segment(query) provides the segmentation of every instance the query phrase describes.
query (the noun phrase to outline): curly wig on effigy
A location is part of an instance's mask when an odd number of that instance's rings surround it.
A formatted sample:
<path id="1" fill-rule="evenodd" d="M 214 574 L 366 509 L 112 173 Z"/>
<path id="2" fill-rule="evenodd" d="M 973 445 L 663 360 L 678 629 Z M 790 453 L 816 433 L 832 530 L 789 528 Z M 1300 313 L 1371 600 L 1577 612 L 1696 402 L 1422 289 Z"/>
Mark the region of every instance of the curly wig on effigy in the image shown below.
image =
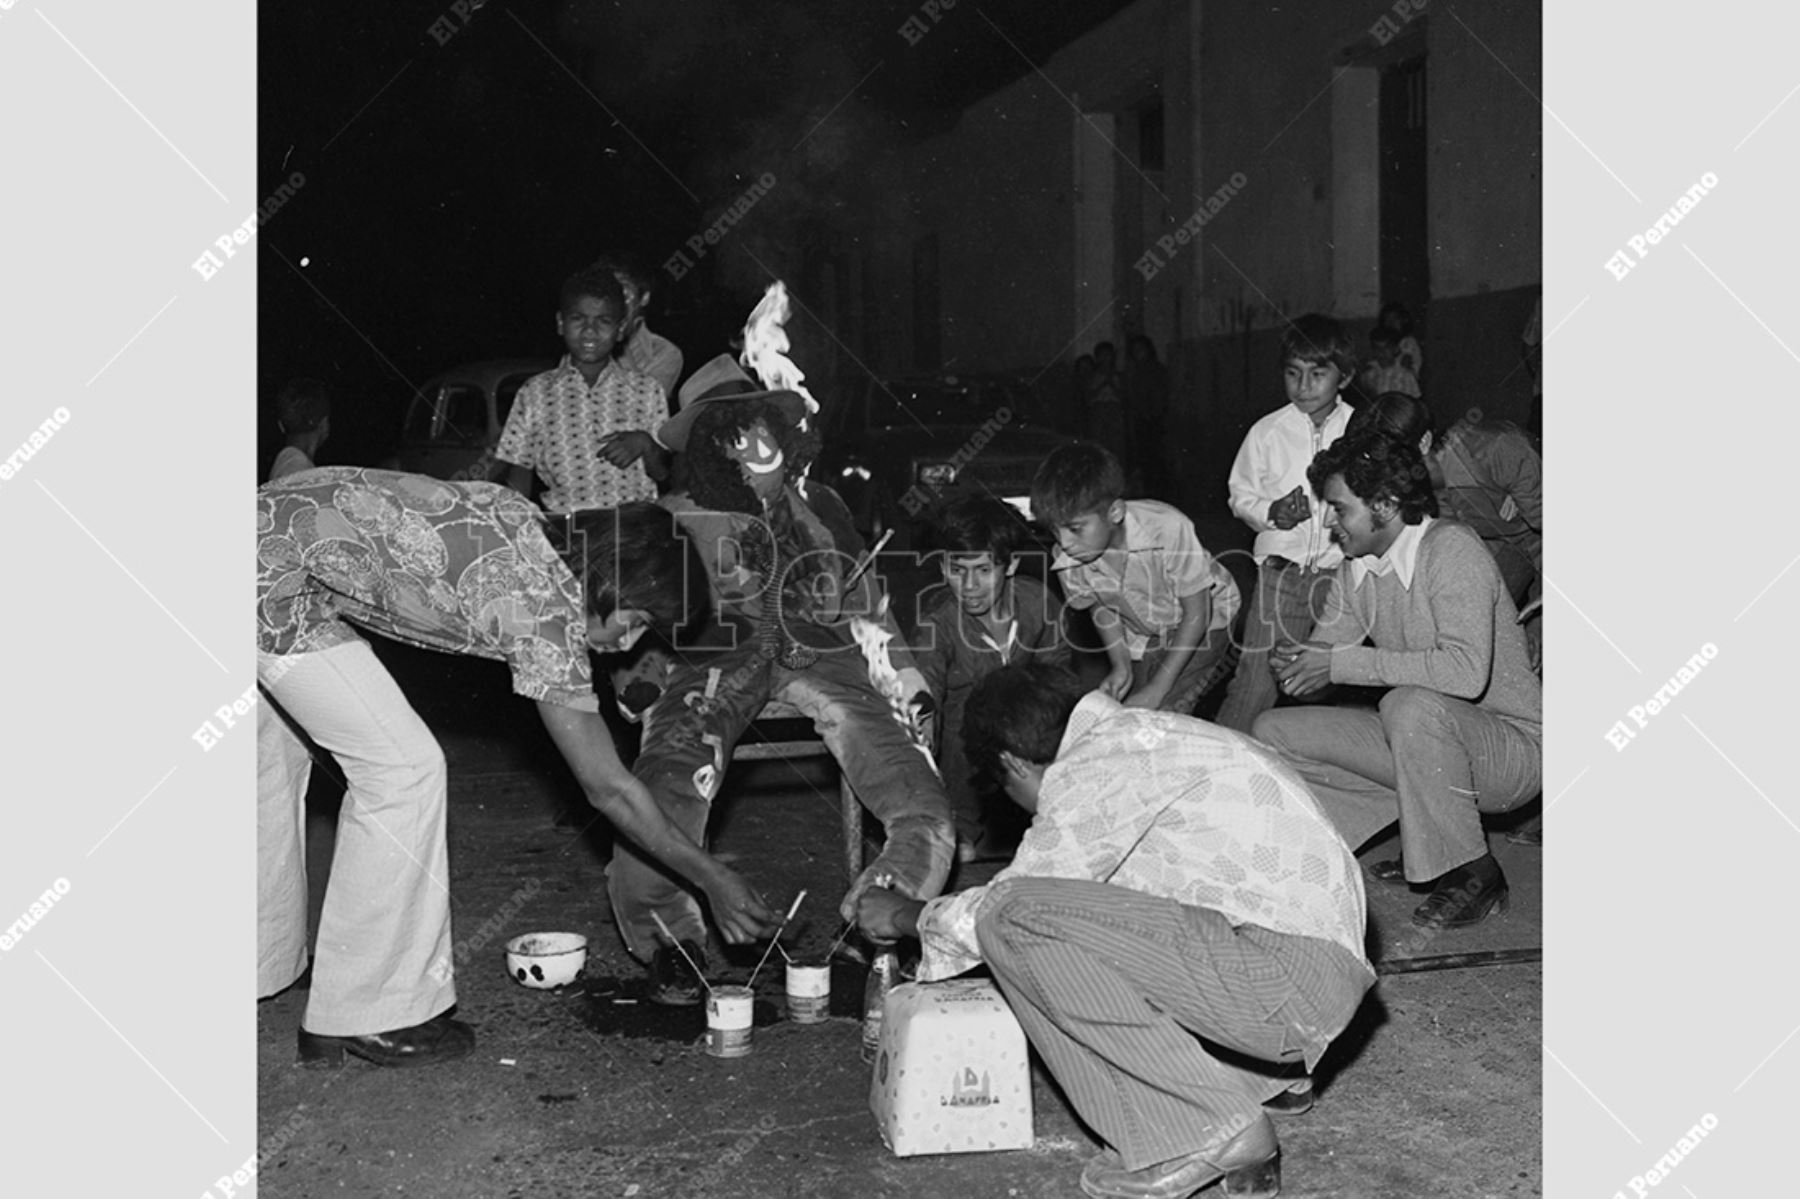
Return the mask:
<path id="1" fill-rule="evenodd" d="M 777 405 L 761 400 L 713 402 L 696 417 L 682 461 L 684 472 L 678 483 L 696 503 L 708 509 L 762 515 L 762 506 L 744 479 L 740 465 L 725 453 L 742 432 L 761 420 L 770 431 L 784 455 L 784 483 L 796 485 L 819 452 L 823 441 L 815 430 L 800 431 Z"/>
<path id="2" fill-rule="evenodd" d="M 727 451 L 745 430 L 762 420 L 784 455 L 784 485 L 797 485 L 821 448 L 822 439 L 815 429 L 801 430 L 778 405 L 762 400 L 712 402 L 695 419 L 675 484 L 702 508 L 763 517 L 764 509 L 745 479 L 740 464 L 727 456 Z M 785 504 L 771 509 L 770 533 L 782 543 L 781 556 L 789 562 L 799 559 L 810 561 L 812 570 L 819 568 L 816 560 L 808 559 L 808 552 L 816 548 L 794 522 Z M 759 575 L 771 568 L 771 542 L 752 536 L 741 547 L 744 567 Z M 788 585 L 801 581 L 789 578 Z"/>

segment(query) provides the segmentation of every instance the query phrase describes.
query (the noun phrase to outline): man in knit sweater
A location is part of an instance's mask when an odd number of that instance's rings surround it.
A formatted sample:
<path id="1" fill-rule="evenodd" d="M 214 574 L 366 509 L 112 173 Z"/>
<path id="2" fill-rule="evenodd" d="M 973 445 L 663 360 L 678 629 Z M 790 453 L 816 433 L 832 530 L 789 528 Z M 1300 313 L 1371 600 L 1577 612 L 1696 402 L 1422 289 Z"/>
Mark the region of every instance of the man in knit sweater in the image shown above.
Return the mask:
<path id="1" fill-rule="evenodd" d="M 1358 847 L 1398 819 L 1403 857 L 1370 865 L 1369 874 L 1379 881 L 1432 886 L 1412 922 L 1427 929 L 1465 927 L 1505 908 L 1508 884 L 1486 844 L 1480 814 L 1504 812 L 1532 798 L 1541 789 L 1542 713 L 1540 682 L 1531 667 L 1524 632 L 1495 562 L 1472 529 L 1441 519 L 1426 469 L 1415 447 L 1374 436 L 1354 436 L 1335 443 L 1316 457 L 1307 474 L 1344 556 L 1312 641 L 1278 647 L 1272 658 L 1283 691 L 1301 698 L 1333 683 L 1390 687 L 1377 711 L 1310 706 L 1270 711 L 1257 718 L 1254 733 L 1292 762 L 1350 845 Z"/>

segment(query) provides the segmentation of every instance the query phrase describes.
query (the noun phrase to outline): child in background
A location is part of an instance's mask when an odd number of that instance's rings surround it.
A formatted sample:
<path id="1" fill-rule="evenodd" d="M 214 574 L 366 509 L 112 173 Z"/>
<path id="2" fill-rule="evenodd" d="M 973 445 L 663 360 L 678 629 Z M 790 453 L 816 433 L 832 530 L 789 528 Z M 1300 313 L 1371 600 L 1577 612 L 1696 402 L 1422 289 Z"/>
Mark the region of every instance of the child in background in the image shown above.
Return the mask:
<path id="1" fill-rule="evenodd" d="M 1320 613 L 1342 553 L 1326 532 L 1323 506 L 1312 506 L 1306 472 L 1314 457 L 1344 433 L 1351 411 L 1341 398 L 1354 365 L 1353 345 L 1338 321 L 1319 314 L 1301 316 L 1284 331 L 1281 350 L 1287 404 L 1251 425 L 1228 476 L 1231 512 L 1257 532 L 1252 552 L 1258 565 L 1254 604 L 1247 616 L 1238 666 L 1216 720 L 1219 725 L 1248 734 L 1257 716 L 1275 705 L 1279 695 L 1269 664 L 1270 647 L 1278 641 L 1305 641 Z"/>
<path id="2" fill-rule="evenodd" d="M 1369 333 L 1371 359 L 1363 365 L 1357 382 L 1364 395 L 1371 398 L 1389 393 L 1400 393 L 1415 397 L 1421 394 L 1417 376 L 1400 361 L 1400 339 L 1393 329 L 1378 324 Z"/>
<path id="3" fill-rule="evenodd" d="M 1102 341 L 1096 345 L 1093 353 L 1094 371 L 1086 380 L 1085 408 L 1087 437 L 1104 446 L 1122 459 L 1128 451 L 1128 429 L 1126 408 L 1127 390 L 1125 376 L 1117 367 L 1115 346 L 1109 341 Z"/>
<path id="4" fill-rule="evenodd" d="M 592 268 L 613 273 L 619 282 L 625 303 L 625 312 L 619 328 L 616 356 L 621 365 L 653 378 L 662 389 L 665 404 L 671 404 L 676 397 L 676 385 L 681 376 L 684 359 L 681 350 L 667 339 L 651 331 L 645 323 L 644 313 L 650 306 L 655 277 L 636 257 L 620 253 L 609 253 L 596 260 Z"/>
<path id="5" fill-rule="evenodd" d="M 279 427 L 285 438 L 284 446 L 275 459 L 270 472 L 269 481 L 314 468 L 316 454 L 330 433 L 330 403 L 327 385 L 317 379 L 303 378 L 289 381 L 283 388 L 276 401 L 276 410 Z"/>
<path id="6" fill-rule="evenodd" d="M 1091 441 L 1058 446 L 1039 467 L 1031 489 L 1032 516 L 1053 532 L 1060 550 L 1054 563 L 1070 608 L 1095 608 L 1094 621 L 1112 667 L 1101 689 L 1127 706 L 1190 714 L 1199 698 L 1229 671 L 1232 661 L 1231 625 L 1240 605 L 1238 588 L 1227 570 L 1201 545 L 1191 521 L 1175 507 L 1154 500 L 1123 500 L 1124 471 L 1116 455 Z"/>
<path id="7" fill-rule="evenodd" d="M 956 500 L 942 509 L 932 522 L 930 549 L 940 552 L 945 591 L 933 597 L 921 616 L 914 657 L 940 707 L 938 762 L 951 803 L 959 862 L 993 858 L 996 848 L 984 817 L 984 793 L 972 778 L 961 730 L 969 697 L 979 680 L 1008 664 L 1027 660 L 1067 666 L 1069 652 L 1061 634 L 1062 604 L 1041 582 L 1017 576 L 1018 553 L 1027 532 L 1016 512 L 1002 500 L 983 495 Z"/>
<path id="8" fill-rule="evenodd" d="M 1422 348 L 1414 333 L 1413 323 L 1407 308 L 1399 302 L 1390 302 L 1381 309 L 1377 322 L 1378 326 L 1390 329 L 1397 335 L 1399 352 L 1398 359 L 1400 364 L 1410 371 L 1416 379 L 1422 377 Z"/>

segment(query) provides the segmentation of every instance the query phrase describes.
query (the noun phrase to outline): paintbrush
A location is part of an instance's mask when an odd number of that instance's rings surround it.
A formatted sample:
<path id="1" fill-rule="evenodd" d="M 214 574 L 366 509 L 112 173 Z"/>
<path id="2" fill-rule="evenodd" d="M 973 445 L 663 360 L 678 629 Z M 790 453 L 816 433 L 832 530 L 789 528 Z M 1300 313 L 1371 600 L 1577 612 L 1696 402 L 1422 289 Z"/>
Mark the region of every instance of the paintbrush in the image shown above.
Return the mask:
<path id="1" fill-rule="evenodd" d="M 659 915 L 653 911 L 652 917 L 658 928 L 687 962 L 693 970 L 696 976 L 710 995 L 712 988 L 697 965 Z"/>
<path id="2" fill-rule="evenodd" d="M 776 947 L 781 933 L 792 918 L 808 892 L 803 888 L 796 896 L 789 909 L 772 936 L 770 944 L 753 970 L 749 980 L 745 985 L 753 988 L 755 978 L 766 961 L 771 951 Z"/>

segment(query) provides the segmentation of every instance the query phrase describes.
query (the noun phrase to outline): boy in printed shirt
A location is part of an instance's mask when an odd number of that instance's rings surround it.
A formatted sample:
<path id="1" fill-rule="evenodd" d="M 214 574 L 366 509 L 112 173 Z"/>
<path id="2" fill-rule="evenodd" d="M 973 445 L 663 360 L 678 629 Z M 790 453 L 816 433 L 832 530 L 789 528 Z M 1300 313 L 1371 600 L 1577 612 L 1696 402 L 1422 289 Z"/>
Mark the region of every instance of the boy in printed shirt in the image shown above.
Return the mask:
<path id="1" fill-rule="evenodd" d="M 921 617 L 913 656 L 940 708 L 938 762 L 950 800 L 960 861 L 976 861 L 993 849 L 984 839 L 983 795 L 972 776 L 960 731 L 970 694 L 981 679 L 1010 663 L 1024 660 L 1066 664 L 1068 653 L 1061 635 L 1062 604 L 1041 582 L 1016 576 L 1024 529 L 1015 510 L 999 499 L 982 495 L 957 500 L 945 507 L 933 521 L 931 547 L 942 553 L 941 567 L 946 590 L 932 598 Z"/>
<path id="2" fill-rule="evenodd" d="M 1191 521 L 1175 507 L 1153 500 L 1123 500 L 1124 471 L 1115 454 L 1093 442 L 1078 442 L 1056 448 L 1039 468 L 1032 487 L 1032 516 L 1053 532 L 1060 551 L 1053 562 L 1070 608 L 1095 608 L 1094 621 L 1112 667 L 1101 689 L 1127 706 L 1190 714 L 1196 702 L 1231 667 L 1230 627 L 1240 605 L 1239 591 L 1229 573 L 1200 543 Z"/>
<path id="3" fill-rule="evenodd" d="M 657 381 L 622 365 L 613 358 L 626 312 L 625 296 L 614 272 L 590 268 L 570 276 L 563 284 L 556 328 L 568 351 L 558 367 L 533 377 L 520 390 L 499 441 L 489 476 L 528 496 L 534 472 L 548 485 L 540 502 L 550 512 L 561 514 L 658 499 L 657 481 L 666 475 L 666 454 L 649 433 L 669 417 L 666 397 Z"/>
<path id="4" fill-rule="evenodd" d="M 1252 424 L 1234 462 L 1228 481 L 1230 510 L 1256 532 L 1252 553 L 1259 567 L 1252 606 L 1246 616 L 1241 655 L 1216 722 L 1239 732 L 1249 732 L 1257 716 L 1275 705 L 1279 694 L 1270 667 L 1269 649 L 1279 640 L 1304 640 L 1311 631 L 1342 554 L 1326 531 L 1323 509 L 1311 505 L 1306 471 L 1315 456 L 1343 435 L 1351 410 L 1341 399 L 1355 366 L 1354 348 L 1338 321 L 1319 315 L 1300 316 L 1283 334 L 1281 352 L 1287 405 Z"/>

